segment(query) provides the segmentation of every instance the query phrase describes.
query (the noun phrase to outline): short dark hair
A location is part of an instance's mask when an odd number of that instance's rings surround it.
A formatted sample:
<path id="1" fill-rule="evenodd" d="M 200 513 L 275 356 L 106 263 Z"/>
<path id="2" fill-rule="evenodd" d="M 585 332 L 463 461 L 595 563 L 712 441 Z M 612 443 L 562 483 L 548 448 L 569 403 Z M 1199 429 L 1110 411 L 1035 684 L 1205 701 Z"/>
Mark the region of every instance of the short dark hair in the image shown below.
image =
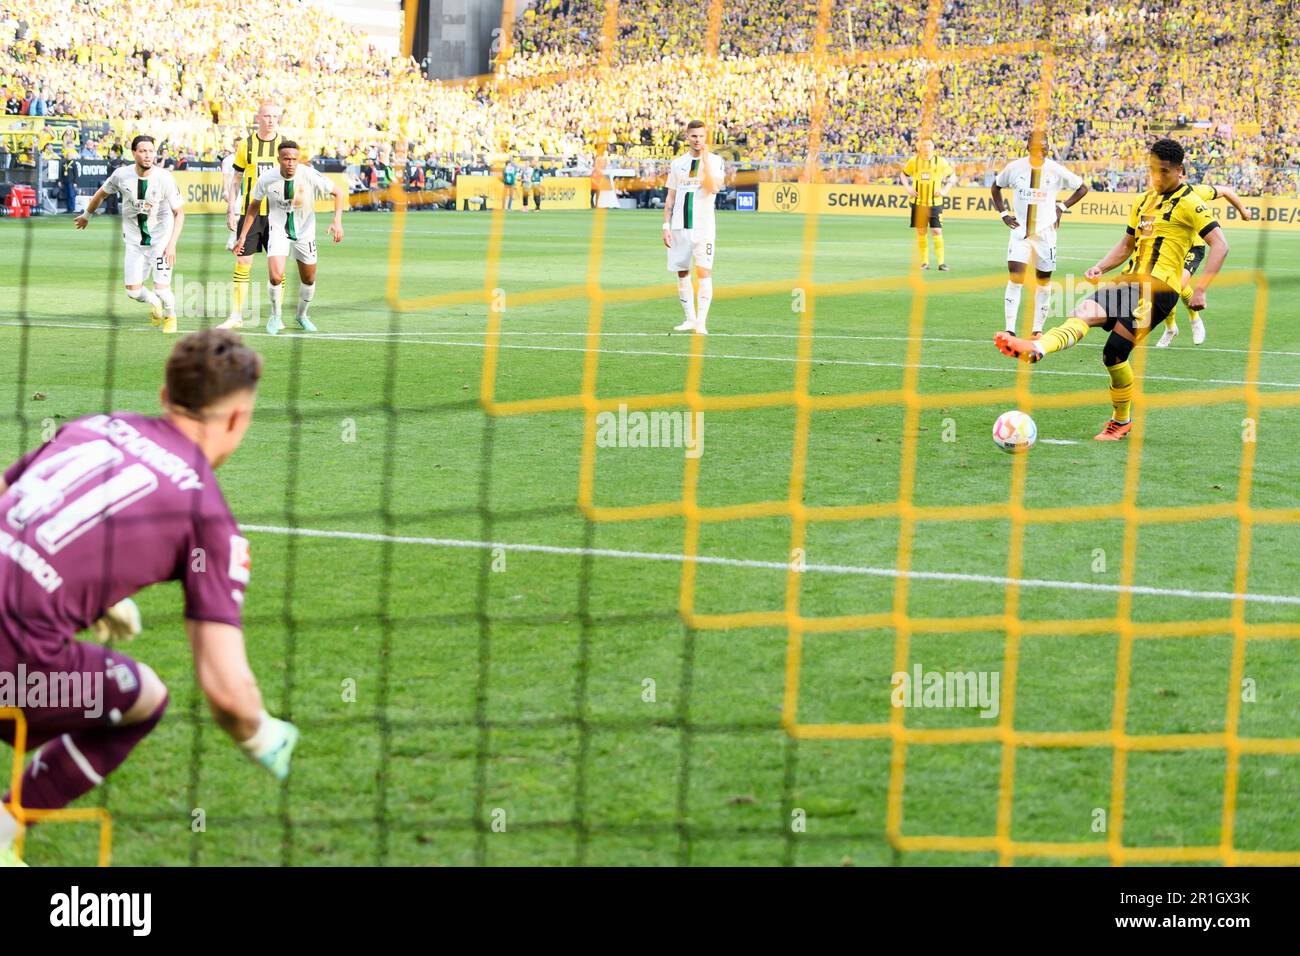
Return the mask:
<path id="1" fill-rule="evenodd" d="M 688 133 L 693 129 L 702 128 L 705 126 L 704 120 L 694 119 L 688 122 L 686 129 Z"/>
<path id="2" fill-rule="evenodd" d="M 1152 156 L 1176 166 L 1182 166 L 1184 162 L 1184 151 L 1182 146 L 1175 140 L 1168 138 L 1164 138 L 1156 141 L 1152 144 L 1149 151 Z"/>
<path id="3" fill-rule="evenodd" d="M 196 416 L 235 392 L 255 389 L 261 377 L 263 363 L 262 356 L 244 343 L 233 331 L 209 328 L 187 335 L 175 344 L 166 366 L 165 379 L 170 404 L 187 413 Z"/>
<path id="4" fill-rule="evenodd" d="M 296 142 L 291 140 L 285 139 L 278 145 L 277 153 L 285 149 L 300 149 L 299 144 Z"/>
<path id="5" fill-rule="evenodd" d="M 155 143 L 155 139 L 151 136 L 146 134 L 142 134 L 134 137 L 131 142 L 131 150 L 134 152 L 142 142 Z"/>

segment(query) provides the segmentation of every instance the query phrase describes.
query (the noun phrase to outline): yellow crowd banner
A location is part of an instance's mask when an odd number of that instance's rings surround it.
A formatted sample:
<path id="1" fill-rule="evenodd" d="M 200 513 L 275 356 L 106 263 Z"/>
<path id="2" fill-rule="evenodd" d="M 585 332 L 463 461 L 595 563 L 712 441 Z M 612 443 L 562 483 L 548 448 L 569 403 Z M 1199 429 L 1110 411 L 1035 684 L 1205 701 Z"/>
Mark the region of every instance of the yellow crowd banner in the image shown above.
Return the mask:
<path id="1" fill-rule="evenodd" d="M 905 187 L 889 185 L 879 186 L 843 184 L 759 183 L 759 211 L 802 214 L 813 210 L 822 215 L 850 215 L 907 218 L 910 198 Z M 1091 191 L 1069 212 L 1069 222 L 1126 224 L 1133 205 L 1141 197 L 1139 193 Z M 943 216 L 953 219 L 998 219 L 988 188 L 956 187 L 944 199 Z M 1284 229 L 1300 230 L 1300 199 L 1288 197 L 1243 197 L 1243 205 L 1258 216 L 1261 223 Z M 1219 222 L 1226 223 L 1241 219 L 1235 209 L 1221 198 L 1208 203 Z"/>
<path id="2" fill-rule="evenodd" d="M 189 214 L 202 213 L 223 213 L 227 211 L 222 172 L 215 170 L 192 171 L 181 170 L 172 172 Z M 326 177 L 338 185 L 346 198 L 349 190 L 348 179 L 343 173 L 324 173 Z M 333 200 L 327 197 L 316 201 L 316 212 L 325 212 L 333 209 Z"/>
<path id="3" fill-rule="evenodd" d="M 591 184 L 589 177 L 572 177 L 546 176 L 541 179 L 540 187 L 543 209 L 590 209 Z M 461 175 L 456 180 L 455 187 L 457 208 L 463 209 L 465 200 L 482 199 L 483 205 L 472 201 L 471 208 L 497 209 L 506 191 L 500 176 L 480 175 Z M 521 198 L 526 188 L 536 192 L 535 186 L 526 187 L 520 182 L 514 186 L 515 208 L 522 209 Z"/>

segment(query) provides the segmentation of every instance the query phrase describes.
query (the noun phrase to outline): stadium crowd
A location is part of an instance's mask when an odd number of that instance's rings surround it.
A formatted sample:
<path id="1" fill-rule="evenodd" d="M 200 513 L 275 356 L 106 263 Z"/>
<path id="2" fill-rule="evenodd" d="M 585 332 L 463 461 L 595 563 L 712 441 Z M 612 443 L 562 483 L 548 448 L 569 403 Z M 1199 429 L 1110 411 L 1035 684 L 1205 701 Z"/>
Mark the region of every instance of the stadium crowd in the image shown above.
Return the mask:
<path id="1" fill-rule="evenodd" d="M 930 59 L 921 56 L 929 5 L 923 0 L 834 0 L 818 60 L 817 5 L 768 0 L 724 0 L 715 57 L 706 54 L 711 3 L 684 5 L 668 0 L 621 0 L 618 9 L 611 66 L 600 68 L 605 5 L 601 0 L 530 0 L 497 64 L 496 83 L 439 83 L 426 80 L 415 62 L 385 55 L 316 4 L 293 0 L 277 5 L 245 0 L 0 0 L 0 99 L 9 113 L 144 123 L 179 158 L 215 160 L 264 97 L 283 103 L 285 128 L 307 141 L 313 154 L 356 163 L 398 143 L 409 158 L 432 164 L 446 157 L 545 155 L 584 165 L 602 142 L 631 143 L 659 152 L 673 147 L 682 122 L 695 115 L 714 118 L 722 138 L 755 164 L 803 163 L 817 113 L 823 165 L 879 170 L 911 152 L 931 97 L 932 135 L 965 182 L 984 182 L 993 167 L 1021 149 L 1049 69 L 1048 130 L 1058 158 L 1084 166 L 1104 188 L 1126 188 L 1141 171 L 1144 148 L 1156 129 L 1182 131 L 1193 166 L 1218 170 L 1242 189 L 1296 192 L 1300 142 L 1300 25 L 1276 5 L 1253 7 L 1231 0 L 1064 1 L 1050 6 L 1019 0 L 947 0 L 936 20 Z M 83 152 L 104 156 L 120 136 L 86 144 Z"/>

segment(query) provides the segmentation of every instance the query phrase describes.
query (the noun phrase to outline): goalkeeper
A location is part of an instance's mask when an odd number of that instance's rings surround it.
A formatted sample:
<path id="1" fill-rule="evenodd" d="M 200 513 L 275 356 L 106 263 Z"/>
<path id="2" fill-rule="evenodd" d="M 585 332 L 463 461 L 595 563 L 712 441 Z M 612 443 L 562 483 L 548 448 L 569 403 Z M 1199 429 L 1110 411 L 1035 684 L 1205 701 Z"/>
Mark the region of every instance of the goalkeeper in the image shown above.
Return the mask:
<path id="1" fill-rule="evenodd" d="M 44 675 L 49 694 L 16 702 L 26 721 L 28 748 L 39 748 L 23 773 L 20 795 L 6 794 L 0 810 L 0 864 L 19 862 L 13 848 L 26 809 L 61 809 L 108 778 L 161 720 L 168 704 L 168 690 L 152 669 L 111 647 L 73 638 L 93 625 L 100 637 L 128 637 L 140 628 L 130 595 L 160 581 L 182 582 L 184 614 L 198 681 L 216 721 L 248 756 L 283 781 L 299 734 L 293 725 L 267 715 L 245 652 L 241 614 L 251 569 L 249 550 L 215 480 L 214 472 L 239 446 L 250 424 L 263 360 L 233 333 L 209 328 L 177 342 L 166 365 L 161 417 L 120 412 L 86 417 L 64 425 L 51 441 L 15 462 L 0 478 L 0 674 Z M 15 722 L 0 718 L 0 738 L 13 745 Z"/>

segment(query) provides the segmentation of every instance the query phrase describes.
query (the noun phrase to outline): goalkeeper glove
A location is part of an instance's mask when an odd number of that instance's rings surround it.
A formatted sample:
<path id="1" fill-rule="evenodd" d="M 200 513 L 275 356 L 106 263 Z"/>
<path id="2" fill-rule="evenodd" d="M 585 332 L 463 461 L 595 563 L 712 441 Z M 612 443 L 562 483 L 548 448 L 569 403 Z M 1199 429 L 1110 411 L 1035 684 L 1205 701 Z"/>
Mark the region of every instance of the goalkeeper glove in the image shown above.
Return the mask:
<path id="1" fill-rule="evenodd" d="M 279 780 L 283 781 L 289 774 L 292 752 L 300 736 L 297 728 L 291 723 L 272 717 L 263 710 L 260 726 L 251 739 L 239 743 L 240 748 L 247 756 L 267 769 Z"/>
<path id="2" fill-rule="evenodd" d="M 128 640 L 139 634 L 142 628 L 142 620 L 138 607 L 131 598 L 126 598 L 105 611 L 104 615 L 91 626 L 94 638 L 102 644 L 112 640 Z"/>

